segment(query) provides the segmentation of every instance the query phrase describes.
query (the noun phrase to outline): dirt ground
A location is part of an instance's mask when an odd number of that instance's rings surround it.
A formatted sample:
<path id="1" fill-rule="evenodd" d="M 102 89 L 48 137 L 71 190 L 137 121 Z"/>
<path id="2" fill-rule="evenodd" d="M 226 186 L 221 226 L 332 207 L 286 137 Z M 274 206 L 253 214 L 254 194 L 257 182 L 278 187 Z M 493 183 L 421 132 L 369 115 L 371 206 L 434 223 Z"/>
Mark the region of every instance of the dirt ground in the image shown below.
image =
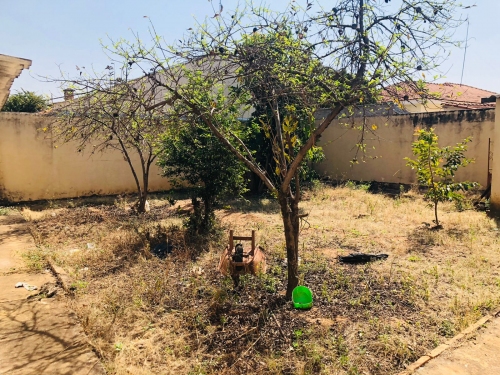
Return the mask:
<path id="1" fill-rule="evenodd" d="M 33 249 L 35 245 L 28 231 L 26 223 L 20 215 L 0 215 L 0 373 L 14 375 L 38 374 L 57 375 L 75 374 L 98 375 L 104 374 L 101 364 L 86 342 L 85 336 L 74 315 L 68 308 L 60 289 L 58 294 L 47 299 L 42 286 L 52 285 L 51 291 L 55 290 L 56 280 L 47 269 L 37 273 L 27 272 L 21 255 L 28 249 Z M 29 291 L 23 287 L 14 288 L 19 281 L 37 287 L 37 290 Z"/>
<path id="2" fill-rule="evenodd" d="M 224 226 L 220 232 L 202 240 L 190 238 L 181 226 L 189 210 L 189 201 L 178 200 L 173 206 L 160 196 L 151 200 L 151 213 L 136 215 L 125 201 L 117 200 L 111 204 L 24 208 L 23 215 L 30 220 L 32 234 L 39 245 L 38 251 L 27 255 L 36 270 L 48 255 L 70 272 L 74 291 L 68 302 L 77 313 L 94 348 L 111 374 L 234 374 L 250 373 L 271 374 L 394 374 L 497 306 L 500 301 L 500 251 L 497 224 L 485 214 L 448 204 L 439 207 L 444 230 L 431 230 L 433 212 L 415 191 L 396 196 L 369 193 L 365 185 L 345 187 L 318 186 L 305 194 L 302 211 L 309 214 L 301 223 L 300 278 L 314 293 L 314 308 L 299 312 L 284 298 L 286 274 L 284 239 L 278 206 L 271 198 L 257 198 L 242 202 L 228 202 L 217 214 Z M 226 243 L 229 228 L 240 236 L 257 229 L 259 243 L 267 253 L 268 272 L 262 275 L 242 277 L 240 289 L 234 291 L 231 280 L 217 273 L 216 266 Z M 353 252 L 387 254 L 389 259 L 361 265 L 339 264 L 337 256 Z M 161 241 L 170 243 L 174 251 L 164 260 L 150 254 Z"/>

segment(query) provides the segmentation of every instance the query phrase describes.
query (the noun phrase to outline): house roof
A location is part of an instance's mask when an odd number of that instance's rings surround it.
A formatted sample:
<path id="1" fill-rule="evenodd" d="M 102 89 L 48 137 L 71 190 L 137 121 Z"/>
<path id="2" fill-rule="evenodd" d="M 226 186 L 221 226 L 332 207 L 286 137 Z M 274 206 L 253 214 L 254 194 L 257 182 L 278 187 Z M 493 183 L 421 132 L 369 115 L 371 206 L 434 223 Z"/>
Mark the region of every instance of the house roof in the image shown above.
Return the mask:
<path id="1" fill-rule="evenodd" d="M 425 91 L 419 91 L 411 85 L 402 83 L 404 84 L 394 85 L 387 88 L 382 95 L 384 101 L 398 99 L 399 101 L 421 99 L 436 100 L 440 101 L 443 106 L 471 109 L 495 108 L 495 102 L 482 103 L 481 99 L 496 95 L 496 93 L 467 85 L 451 83 L 427 83 Z"/>
<path id="2" fill-rule="evenodd" d="M 24 59 L 6 55 L 0 54 L 0 108 L 2 108 L 6 101 L 9 95 L 10 89 L 15 78 L 17 78 L 21 73 L 23 69 L 27 69 L 31 66 L 32 62 L 31 60 Z"/>
<path id="3" fill-rule="evenodd" d="M 463 109 L 482 109 L 495 108 L 496 106 L 496 102 L 492 102 L 480 103 L 475 102 L 455 101 L 442 101 L 442 108 L 451 107 Z"/>

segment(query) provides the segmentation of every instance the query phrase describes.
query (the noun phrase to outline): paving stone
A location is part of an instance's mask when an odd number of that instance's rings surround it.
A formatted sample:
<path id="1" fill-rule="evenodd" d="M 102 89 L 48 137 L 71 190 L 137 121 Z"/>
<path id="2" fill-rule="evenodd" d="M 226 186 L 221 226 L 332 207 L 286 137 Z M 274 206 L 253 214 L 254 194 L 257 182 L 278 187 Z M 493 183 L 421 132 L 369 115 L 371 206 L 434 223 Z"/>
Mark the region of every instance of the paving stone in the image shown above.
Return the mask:
<path id="1" fill-rule="evenodd" d="M 104 369 L 86 341 L 86 336 L 77 322 L 75 314 L 69 310 L 63 298 L 57 294 L 54 298 L 32 299 L 26 298 L 39 292 L 37 291 L 28 291 L 24 288 L 15 288 L 16 283 L 23 282 L 39 287 L 48 282 L 55 283 L 55 279 L 49 271 L 36 274 L 22 273 L 23 263 L 20 254 L 28 248 L 35 246 L 28 230 L 26 223 L 19 214 L 0 218 L 0 374 L 17 375 L 105 375 Z"/>
<path id="2" fill-rule="evenodd" d="M 414 371 L 423 365 L 432 358 L 429 356 L 423 356 L 418 359 L 418 360 L 407 367 L 406 371 L 410 373 Z"/>
<path id="3" fill-rule="evenodd" d="M 446 344 L 441 344 L 433 350 L 428 354 L 431 358 L 435 358 L 436 357 L 449 348 L 450 346 Z"/>
<path id="4" fill-rule="evenodd" d="M 492 318 L 484 330 L 480 330 L 473 340 L 463 342 L 458 348 L 451 347 L 440 355 L 428 362 L 414 373 L 420 375 L 495 375 L 500 374 L 500 318 Z M 476 329 L 485 323 L 486 319 L 482 319 L 474 325 Z"/>

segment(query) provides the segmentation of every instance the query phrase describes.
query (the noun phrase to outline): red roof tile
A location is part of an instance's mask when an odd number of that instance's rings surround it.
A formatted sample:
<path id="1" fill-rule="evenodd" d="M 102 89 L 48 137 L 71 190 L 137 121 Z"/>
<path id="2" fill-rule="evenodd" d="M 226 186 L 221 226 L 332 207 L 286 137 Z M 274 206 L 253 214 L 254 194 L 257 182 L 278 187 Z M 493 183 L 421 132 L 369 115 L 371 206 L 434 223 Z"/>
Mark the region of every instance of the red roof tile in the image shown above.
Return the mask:
<path id="1" fill-rule="evenodd" d="M 496 102 L 482 103 L 472 102 L 450 101 L 444 101 L 441 103 L 443 107 L 453 107 L 467 109 L 480 109 L 495 108 L 496 106 Z"/>
<path id="2" fill-rule="evenodd" d="M 405 100 L 409 100 L 422 98 L 439 100 L 443 102 L 442 104 L 448 106 L 462 107 L 467 109 L 482 108 L 494 108 L 496 103 L 487 103 L 481 104 L 481 99 L 489 97 L 496 94 L 494 92 L 477 88 L 467 85 L 463 85 L 451 83 L 444 83 L 440 84 L 434 83 L 427 83 L 425 92 L 420 92 L 409 84 L 404 84 L 395 85 L 388 87 L 382 95 L 383 99 L 387 101 L 397 99 L 401 101 Z"/>

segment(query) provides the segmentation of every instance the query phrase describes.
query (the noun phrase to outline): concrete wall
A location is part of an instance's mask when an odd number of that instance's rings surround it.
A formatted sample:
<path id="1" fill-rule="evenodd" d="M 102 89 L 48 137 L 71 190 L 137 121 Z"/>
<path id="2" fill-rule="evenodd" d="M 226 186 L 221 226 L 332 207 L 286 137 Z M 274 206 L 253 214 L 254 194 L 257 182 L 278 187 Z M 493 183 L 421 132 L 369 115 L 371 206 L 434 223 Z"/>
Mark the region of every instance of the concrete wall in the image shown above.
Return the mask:
<path id="1" fill-rule="evenodd" d="M 491 195 L 490 200 L 491 210 L 496 216 L 500 216 L 500 161 L 496 160 L 498 161 L 493 163 L 492 174 L 492 178 Z M 500 96 L 497 96 L 496 103 L 496 111 L 499 111 L 498 115 L 496 116 L 494 138 L 499 141 L 493 143 L 493 155 L 500 155 Z"/>
<path id="2" fill-rule="evenodd" d="M 485 187 L 487 183 L 488 163 L 488 140 L 492 138 L 495 121 L 495 109 L 483 110 L 455 111 L 365 118 L 368 130 L 375 124 L 376 129 L 364 135 L 367 148 L 363 163 L 363 153 L 358 154 L 359 164 L 351 164 L 360 135 L 358 127 L 362 118 L 349 119 L 335 120 L 324 133 L 319 143 L 324 149 L 326 160 L 317 166 L 317 170 L 322 174 L 338 180 L 373 181 L 410 184 L 415 182 L 415 172 L 405 166 L 404 157 L 411 156 L 411 145 L 416 127 L 434 126 L 438 135 L 440 145 L 453 145 L 471 135 L 474 141 L 469 145 L 468 156 L 477 160 L 460 172 L 457 179 L 476 181 Z M 52 142 L 38 129 L 48 125 L 51 120 L 38 115 L 13 113 L 0 113 L 0 200 L 19 201 L 64 198 L 81 196 L 132 193 L 136 191 L 134 180 L 127 163 L 119 151 L 110 151 L 103 154 L 78 153 L 73 143 L 54 148 Z M 159 169 L 155 166 L 151 170 L 150 191 L 168 190 L 170 186 L 167 180 L 161 177 Z M 492 200 L 497 199 L 500 208 L 500 189 L 492 190 Z M 500 176 L 500 164 L 493 176 Z"/>
<path id="3" fill-rule="evenodd" d="M 426 100 L 424 105 L 423 100 L 412 99 L 414 100 L 403 101 L 402 104 L 407 111 L 413 113 L 424 113 L 431 112 L 442 111 L 442 105 L 440 100 Z"/>
<path id="4" fill-rule="evenodd" d="M 363 152 L 358 155 L 359 164 L 350 164 L 355 156 L 356 145 L 359 141 L 361 133 L 357 128 L 362 122 L 363 118 L 348 119 L 334 120 L 321 137 L 319 144 L 324 149 L 326 160 L 317 166 L 318 172 L 333 179 L 341 180 L 373 181 L 410 184 L 416 182 L 415 172 L 405 165 L 404 157 L 412 157 L 411 144 L 415 140 L 414 133 L 417 128 L 434 127 L 439 138 L 440 146 L 454 145 L 470 135 L 474 138 L 469 144 L 467 156 L 475 158 L 475 163 L 468 166 L 458 173 L 457 180 L 467 180 L 479 182 L 485 189 L 487 183 L 488 165 L 488 146 L 489 138 L 493 139 L 493 131 L 495 124 L 495 110 L 490 108 L 485 110 L 467 110 L 401 115 L 396 115 L 388 117 L 366 117 L 366 127 L 371 130 L 365 133 L 366 152 L 363 163 Z"/>
<path id="5" fill-rule="evenodd" d="M 0 200 L 8 200 L 13 202 L 22 201 L 87 196 L 95 194 L 102 195 L 128 193 L 134 193 L 136 189 L 133 176 L 127 163 L 120 152 L 112 150 L 103 154 L 90 155 L 90 152 L 77 153 L 75 144 L 67 144 L 54 148 L 52 142 L 46 138 L 46 134 L 36 129 L 48 126 L 51 120 L 38 115 L 19 113 L 0 113 Z M 168 181 L 160 176 L 159 168 L 153 165 L 150 178 L 150 191 L 166 190 L 170 188 Z"/>

